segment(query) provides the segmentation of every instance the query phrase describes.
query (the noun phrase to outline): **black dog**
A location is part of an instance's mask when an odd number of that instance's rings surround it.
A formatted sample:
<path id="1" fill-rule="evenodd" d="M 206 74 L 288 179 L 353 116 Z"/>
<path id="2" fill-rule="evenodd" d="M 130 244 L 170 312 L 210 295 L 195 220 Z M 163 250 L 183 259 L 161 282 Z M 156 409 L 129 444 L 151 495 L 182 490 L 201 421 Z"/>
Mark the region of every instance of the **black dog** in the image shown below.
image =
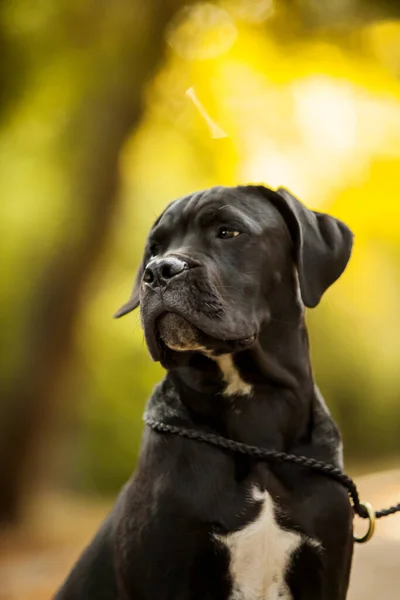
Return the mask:
<path id="1" fill-rule="evenodd" d="M 341 275 L 350 257 L 353 235 L 343 223 L 325 214 L 310 211 L 285 190 L 272 191 L 259 185 L 233 188 L 214 188 L 182 198 L 170 204 L 153 226 L 131 298 L 115 316 L 122 316 L 140 305 L 143 328 L 151 356 L 168 370 L 165 378 L 156 388 L 147 406 L 147 414 L 154 419 L 205 432 L 212 432 L 252 445 L 305 455 L 337 465 L 342 464 L 340 435 L 314 383 L 310 364 L 308 340 L 304 319 L 304 306 L 315 307 L 326 289 Z M 352 512 L 346 492 L 338 483 L 294 465 L 269 464 L 181 437 L 146 429 L 137 470 L 122 492 L 114 509 L 56 596 L 57 600 L 339 600 L 346 598 L 352 555 Z"/>

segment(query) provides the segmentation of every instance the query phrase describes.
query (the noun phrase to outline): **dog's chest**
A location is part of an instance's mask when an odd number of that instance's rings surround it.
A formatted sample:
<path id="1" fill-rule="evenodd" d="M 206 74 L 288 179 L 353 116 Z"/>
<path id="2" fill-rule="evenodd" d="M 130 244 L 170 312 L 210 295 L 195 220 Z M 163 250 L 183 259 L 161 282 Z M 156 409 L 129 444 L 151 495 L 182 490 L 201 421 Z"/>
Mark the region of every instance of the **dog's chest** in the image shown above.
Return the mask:
<path id="1" fill-rule="evenodd" d="M 292 554 L 297 549 L 301 542 L 300 534 L 281 528 L 275 518 L 272 500 L 268 493 L 253 489 L 252 501 L 261 503 L 261 509 L 257 519 L 238 531 L 224 536 L 218 536 L 218 540 L 226 546 L 230 555 L 230 576 L 232 580 L 232 592 L 229 600 L 291 600 L 291 594 L 285 582 L 285 574 L 289 566 Z"/>

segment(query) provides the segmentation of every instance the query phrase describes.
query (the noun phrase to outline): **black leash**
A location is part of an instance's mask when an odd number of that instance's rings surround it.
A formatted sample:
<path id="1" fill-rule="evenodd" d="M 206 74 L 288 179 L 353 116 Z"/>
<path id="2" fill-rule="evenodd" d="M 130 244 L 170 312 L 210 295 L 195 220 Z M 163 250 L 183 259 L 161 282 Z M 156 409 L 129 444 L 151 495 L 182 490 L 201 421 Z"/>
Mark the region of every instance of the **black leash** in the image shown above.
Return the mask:
<path id="1" fill-rule="evenodd" d="M 363 519 L 369 519 L 369 528 L 366 534 L 362 538 L 355 537 L 356 542 L 365 542 L 371 538 L 374 531 L 375 520 L 387 516 L 400 512 L 400 503 L 390 507 L 375 512 L 369 503 L 361 503 L 358 491 L 354 481 L 339 468 L 333 465 L 315 459 L 273 450 L 269 450 L 235 441 L 212 433 L 206 433 L 171 425 L 145 417 L 145 423 L 152 429 L 158 432 L 174 434 L 222 448 L 227 450 L 267 461 L 286 462 L 298 465 L 334 479 L 340 483 L 346 488 L 351 499 L 354 512 Z"/>

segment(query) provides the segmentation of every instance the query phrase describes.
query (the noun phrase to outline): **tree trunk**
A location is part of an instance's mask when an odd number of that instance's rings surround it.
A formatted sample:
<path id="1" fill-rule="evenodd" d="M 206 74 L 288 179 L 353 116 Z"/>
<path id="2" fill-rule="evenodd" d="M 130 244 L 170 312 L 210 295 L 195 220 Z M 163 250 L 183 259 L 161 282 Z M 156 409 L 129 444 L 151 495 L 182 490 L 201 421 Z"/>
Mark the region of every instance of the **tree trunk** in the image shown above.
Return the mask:
<path id="1" fill-rule="evenodd" d="M 52 424 L 66 370 L 73 351 L 73 334 L 85 285 L 106 242 L 118 204 L 119 174 L 118 166 L 121 149 L 140 119 L 143 111 L 143 91 L 148 80 L 160 64 L 163 54 L 165 27 L 181 3 L 176 0 L 151 0 L 141 1 L 115 0 L 107 7 L 106 18 L 112 12 L 115 42 L 110 51 L 110 63 L 95 65 L 98 75 L 94 85 L 83 95 L 67 128 L 69 160 L 69 217 L 65 223 L 62 238 L 49 257 L 35 285 L 32 296 L 27 302 L 29 314 L 24 356 L 10 380 L 4 383 L 2 391 L 7 408 L 0 441 L 0 522 L 14 522 L 20 514 L 24 488 L 35 463 L 36 442 Z M 104 47 L 99 56 L 98 63 L 104 59 Z M 89 50 L 96 56 L 96 45 Z"/>

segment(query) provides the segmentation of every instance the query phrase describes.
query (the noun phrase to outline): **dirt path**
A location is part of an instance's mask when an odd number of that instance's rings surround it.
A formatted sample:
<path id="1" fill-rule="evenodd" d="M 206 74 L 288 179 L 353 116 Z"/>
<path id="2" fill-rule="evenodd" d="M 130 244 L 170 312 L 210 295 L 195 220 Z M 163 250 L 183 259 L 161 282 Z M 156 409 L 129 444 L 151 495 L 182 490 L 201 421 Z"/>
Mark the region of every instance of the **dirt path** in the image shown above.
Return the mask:
<path id="1" fill-rule="evenodd" d="M 377 521 L 375 537 L 366 544 L 356 544 L 352 573 L 349 600 L 399 600 L 400 596 L 400 513 L 394 516 L 388 517 Z M 397 503 L 400 499 L 400 469 L 362 477 L 357 480 L 361 498 L 369 501 L 377 509 Z M 360 531 L 365 524 L 363 522 L 360 526 Z"/>
<path id="2" fill-rule="evenodd" d="M 11 535 L 4 534 L 0 539 L 0 600 L 49 600 L 67 573 L 83 547 L 93 534 L 109 507 L 103 503 L 90 502 L 56 496 L 48 496 L 33 507 L 29 522 L 35 524 Z M 350 589 L 348 600 L 400 600 L 400 515 L 392 517 L 378 521 L 376 534 L 372 540 L 366 544 L 356 546 Z M 363 499 L 368 499 L 376 508 L 397 502 L 400 497 L 400 470 L 397 470 L 359 478 L 357 482 Z"/>
<path id="3" fill-rule="evenodd" d="M 400 594 L 400 541 L 376 537 L 367 544 L 356 548 L 353 567 L 349 597 L 349 600 L 399 600 Z"/>

